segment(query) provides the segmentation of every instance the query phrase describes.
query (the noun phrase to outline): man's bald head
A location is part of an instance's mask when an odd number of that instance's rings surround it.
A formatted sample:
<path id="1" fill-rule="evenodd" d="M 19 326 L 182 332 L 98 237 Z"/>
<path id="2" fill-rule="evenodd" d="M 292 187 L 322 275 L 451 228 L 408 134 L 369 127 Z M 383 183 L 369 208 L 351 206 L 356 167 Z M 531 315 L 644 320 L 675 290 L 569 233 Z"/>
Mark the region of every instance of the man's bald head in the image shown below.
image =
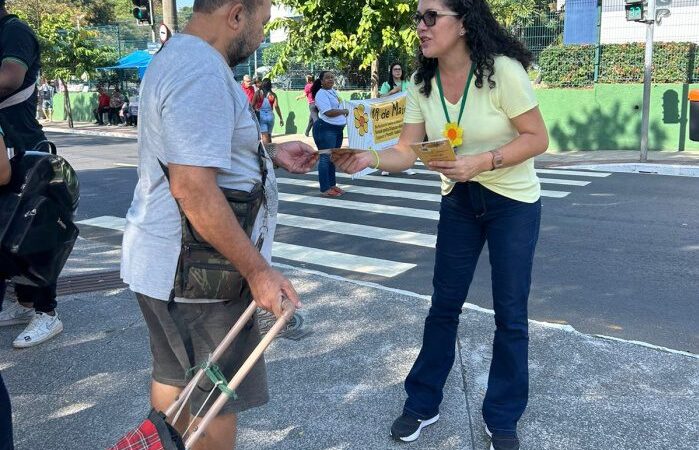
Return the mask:
<path id="1" fill-rule="evenodd" d="M 223 6 L 230 3 L 241 3 L 249 12 L 255 9 L 260 2 L 253 0 L 194 0 L 193 7 L 193 12 L 206 13 L 210 13 Z"/>

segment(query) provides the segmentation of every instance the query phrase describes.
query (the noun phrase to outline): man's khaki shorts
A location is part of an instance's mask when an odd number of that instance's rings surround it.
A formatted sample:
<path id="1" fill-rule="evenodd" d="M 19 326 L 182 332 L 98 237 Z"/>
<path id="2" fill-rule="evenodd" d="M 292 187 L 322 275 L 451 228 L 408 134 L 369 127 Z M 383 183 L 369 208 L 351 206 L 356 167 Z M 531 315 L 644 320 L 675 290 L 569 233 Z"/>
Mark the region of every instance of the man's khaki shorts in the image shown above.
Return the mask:
<path id="1" fill-rule="evenodd" d="M 189 303 L 178 303 L 172 312 L 168 311 L 167 302 L 135 293 L 149 331 L 150 344 L 153 361 L 152 379 L 162 384 L 180 387 L 184 387 L 188 381 L 187 373 L 191 366 L 183 341 L 171 314 L 177 314 L 181 319 L 181 323 L 187 324 L 187 331 L 191 339 L 196 365 L 205 362 L 248 306 L 243 302 Z M 269 399 L 266 370 L 264 358 L 260 358 L 236 391 L 237 399 L 230 399 L 221 411 L 221 415 L 237 413 L 267 403 Z M 260 334 L 255 318 L 248 323 L 217 363 L 225 377 L 230 380 L 260 341 Z M 197 413 L 213 388 L 213 384 L 206 375 L 190 398 L 190 410 L 193 415 Z M 203 408 L 200 416 L 206 413 L 219 394 L 218 388 Z"/>

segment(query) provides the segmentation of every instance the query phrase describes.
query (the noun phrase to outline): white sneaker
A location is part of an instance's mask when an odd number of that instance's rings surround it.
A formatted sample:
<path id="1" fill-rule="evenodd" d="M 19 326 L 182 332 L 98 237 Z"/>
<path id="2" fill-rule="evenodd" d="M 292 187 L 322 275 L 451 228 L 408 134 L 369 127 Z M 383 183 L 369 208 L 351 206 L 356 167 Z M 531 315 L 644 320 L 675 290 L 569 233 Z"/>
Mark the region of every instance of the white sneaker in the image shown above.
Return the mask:
<path id="1" fill-rule="evenodd" d="M 387 171 L 381 171 L 381 176 L 387 176 L 391 174 Z"/>
<path id="2" fill-rule="evenodd" d="M 6 307 L 0 312 L 0 326 L 6 326 L 29 323 L 35 315 L 35 312 L 33 308 L 28 308 L 23 306 L 18 302 L 14 301 L 12 302 L 9 301 L 5 302 Z"/>
<path id="3" fill-rule="evenodd" d="M 405 174 L 410 175 L 415 175 L 416 173 L 415 171 L 411 169 L 408 169 L 404 171 Z"/>
<path id="4" fill-rule="evenodd" d="M 63 325 L 56 313 L 55 317 L 48 314 L 37 312 L 34 316 L 29 324 L 26 328 L 13 342 L 14 348 L 25 348 L 37 345 L 50 339 L 63 331 Z"/>

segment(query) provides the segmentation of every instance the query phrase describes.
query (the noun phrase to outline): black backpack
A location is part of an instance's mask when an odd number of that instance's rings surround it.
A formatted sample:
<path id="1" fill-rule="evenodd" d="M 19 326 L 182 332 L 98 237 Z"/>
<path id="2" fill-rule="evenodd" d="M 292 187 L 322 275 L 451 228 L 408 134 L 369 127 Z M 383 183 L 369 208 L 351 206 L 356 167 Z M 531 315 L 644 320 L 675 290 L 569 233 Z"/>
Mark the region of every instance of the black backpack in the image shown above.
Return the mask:
<path id="1" fill-rule="evenodd" d="M 47 286 L 55 283 L 71 252 L 78 235 L 78 229 L 72 221 L 79 202 L 79 183 L 75 171 L 64 159 L 56 154 L 56 148 L 53 143 L 46 141 L 36 146 L 47 145 L 50 149 L 50 153 L 35 151 L 21 151 L 10 160 L 12 174 L 10 184 L 0 187 L 0 277 L 7 278 L 20 277 L 19 281 L 38 286 Z"/>

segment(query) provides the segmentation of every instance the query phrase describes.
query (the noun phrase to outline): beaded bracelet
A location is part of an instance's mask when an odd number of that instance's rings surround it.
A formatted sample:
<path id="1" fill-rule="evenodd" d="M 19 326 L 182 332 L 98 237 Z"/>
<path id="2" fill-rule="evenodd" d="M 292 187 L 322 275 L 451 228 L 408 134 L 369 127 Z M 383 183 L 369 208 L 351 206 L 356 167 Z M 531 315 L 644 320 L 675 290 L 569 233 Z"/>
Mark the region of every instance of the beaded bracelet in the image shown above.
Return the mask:
<path id="1" fill-rule="evenodd" d="M 378 152 L 374 149 L 372 148 L 370 149 L 376 157 L 376 166 L 371 168 L 375 170 L 378 169 L 379 169 L 380 163 L 380 158 Z"/>

